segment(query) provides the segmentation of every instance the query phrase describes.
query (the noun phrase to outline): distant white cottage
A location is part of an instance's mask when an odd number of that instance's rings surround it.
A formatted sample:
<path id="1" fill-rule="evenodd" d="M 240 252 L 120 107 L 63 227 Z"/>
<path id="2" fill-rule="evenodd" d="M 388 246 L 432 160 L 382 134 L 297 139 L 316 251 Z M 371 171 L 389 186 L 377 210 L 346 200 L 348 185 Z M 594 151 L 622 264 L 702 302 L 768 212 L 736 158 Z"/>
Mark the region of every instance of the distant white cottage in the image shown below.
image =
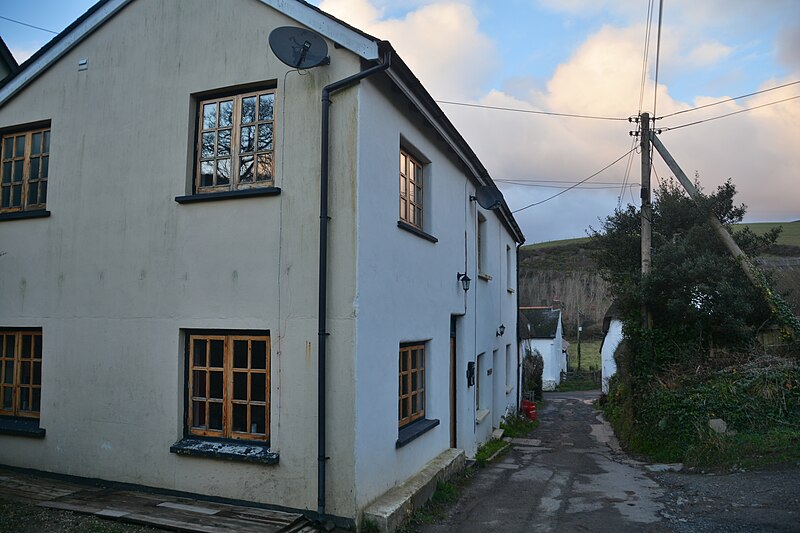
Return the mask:
<path id="1" fill-rule="evenodd" d="M 612 304 L 606 313 L 603 320 L 603 329 L 604 337 L 601 346 L 602 386 L 602 392 L 607 394 L 609 390 L 609 381 L 617 371 L 617 366 L 615 356 L 616 351 L 623 338 L 623 324 L 617 308 L 616 304 Z"/>
<path id="2" fill-rule="evenodd" d="M 475 198 L 500 195 L 481 161 L 390 45 L 298 0 L 102 0 L 44 47 L 0 83 L 0 464 L 254 502 L 356 525 L 371 502 L 432 464 L 451 465 L 474 455 L 508 408 L 517 405 L 517 246 L 525 240 L 505 201 L 485 210 Z M 300 71 L 278 60 L 266 43 L 273 30 L 287 26 L 313 31 L 326 42 L 330 62 Z M 299 58 L 307 51 L 303 40 L 295 43 Z"/>
<path id="3" fill-rule="evenodd" d="M 526 353 L 536 351 L 542 356 L 544 363 L 542 382 L 543 391 L 553 391 L 561 383 L 561 372 L 567 372 L 566 341 L 563 338 L 562 310 L 549 307 L 521 307 L 519 311 L 521 316 L 520 325 L 520 341 Z"/>

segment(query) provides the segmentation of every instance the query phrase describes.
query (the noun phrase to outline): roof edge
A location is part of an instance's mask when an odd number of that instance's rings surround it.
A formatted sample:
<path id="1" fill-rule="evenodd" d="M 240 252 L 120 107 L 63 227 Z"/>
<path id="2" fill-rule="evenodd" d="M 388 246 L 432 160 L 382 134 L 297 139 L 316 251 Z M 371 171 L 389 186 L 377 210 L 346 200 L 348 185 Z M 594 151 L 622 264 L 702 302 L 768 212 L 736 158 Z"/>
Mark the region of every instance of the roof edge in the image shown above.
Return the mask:
<path id="1" fill-rule="evenodd" d="M 8 79 L 0 89 L 0 106 L 4 105 L 7 101 L 35 79 L 107 20 L 133 0 L 100 0 L 82 15 L 45 45 L 19 67 L 13 76 Z"/>

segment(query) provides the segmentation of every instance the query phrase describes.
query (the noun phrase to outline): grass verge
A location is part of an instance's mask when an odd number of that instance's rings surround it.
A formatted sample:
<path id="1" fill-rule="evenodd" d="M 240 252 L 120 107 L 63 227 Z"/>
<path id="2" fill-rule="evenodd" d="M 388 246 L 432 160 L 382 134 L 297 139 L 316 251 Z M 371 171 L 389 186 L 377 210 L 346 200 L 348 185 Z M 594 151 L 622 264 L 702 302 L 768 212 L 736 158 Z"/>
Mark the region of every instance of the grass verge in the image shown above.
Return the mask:
<path id="1" fill-rule="evenodd" d="M 525 438 L 540 425 L 538 420 L 533 421 L 519 414 L 514 414 L 503 419 L 499 427 L 504 430 L 504 436 L 512 438 Z"/>

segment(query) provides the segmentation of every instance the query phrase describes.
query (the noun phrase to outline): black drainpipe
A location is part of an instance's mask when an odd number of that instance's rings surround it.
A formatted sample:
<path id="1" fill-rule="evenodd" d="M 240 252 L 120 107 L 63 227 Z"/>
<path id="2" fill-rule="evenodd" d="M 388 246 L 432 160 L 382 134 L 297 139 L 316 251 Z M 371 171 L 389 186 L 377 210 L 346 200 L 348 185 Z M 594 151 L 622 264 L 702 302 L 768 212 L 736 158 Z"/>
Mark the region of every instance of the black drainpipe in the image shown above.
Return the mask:
<path id="1" fill-rule="evenodd" d="M 330 84 L 323 88 L 322 95 L 321 165 L 320 214 L 319 268 L 318 351 L 318 505 L 317 512 L 319 523 L 325 523 L 325 464 L 328 458 L 326 454 L 326 342 L 328 334 L 326 330 L 327 320 L 326 312 L 327 304 L 327 292 L 328 206 L 329 158 L 328 148 L 329 142 L 329 114 L 331 102 L 330 95 L 355 84 L 365 78 L 389 68 L 391 64 L 391 53 L 388 47 L 383 54 L 382 62 L 348 77 Z"/>
<path id="2" fill-rule="evenodd" d="M 519 281 L 519 272 L 520 262 L 519 257 L 520 249 L 523 243 L 518 243 L 516 246 L 516 308 L 515 312 L 516 326 L 515 331 L 516 329 L 517 359 L 517 401 L 516 412 L 519 413 L 520 409 L 520 401 L 522 392 L 521 373 L 521 363 L 522 359 L 520 356 L 520 341 L 519 322 L 520 307 L 519 303 L 521 287 Z"/>

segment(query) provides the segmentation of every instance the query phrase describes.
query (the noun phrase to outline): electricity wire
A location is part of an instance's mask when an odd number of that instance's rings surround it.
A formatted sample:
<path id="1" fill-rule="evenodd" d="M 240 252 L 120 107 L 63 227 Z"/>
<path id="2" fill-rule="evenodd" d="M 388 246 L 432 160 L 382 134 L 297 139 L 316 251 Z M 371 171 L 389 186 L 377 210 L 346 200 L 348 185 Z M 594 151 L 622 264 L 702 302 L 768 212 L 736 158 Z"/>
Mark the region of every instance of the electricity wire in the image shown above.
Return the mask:
<path id="1" fill-rule="evenodd" d="M 575 188 L 579 185 L 586 182 L 592 178 L 598 175 L 614 165 L 624 158 L 635 149 L 635 148 L 625 153 L 606 166 L 584 179 L 567 188 L 545 199 L 515 210 L 511 213 L 517 213 L 532 207 L 539 205 L 557 197 Z"/>
<path id="2" fill-rule="evenodd" d="M 662 25 L 663 5 L 663 0 L 659 0 L 659 13 L 657 31 L 657 43 L 655 63 L 654 93 L 653 114 L 654 118 L 656 115 L 656 109 L 658 89 L 659 68 L 660 58 L 660 49 Z"/>
<path id="3" fill-rule="evenodd" d="M 796 95 L 784 99 L 767 103 L 741 110 L 709 118 L 671 127 L 658 128 L 659 132 L 669 131 L 700 124 L 720 119 L 765 107 L 782 103 L 800 98 L 800 95 Z"/>
<path id="4" fill-rule="evenodd" d="M 0 16 L 0 20 L 1 19 L 31 28 L 57 35 L 58 32 L 30 24 L 3 16 Z"/>
<path id="5" fill-rule="evenodd" d="M 503 107 L 452 101 L 436 100 L 437 103 L 442 104 L 459 106 L 477 108 L 515 112 L 542 115 L 598 120 L 619 121 L 627 121 L 629 118 L 577 114 L 567 113 L 551 112 L 545 111 Z"/>
<path id="6" fill-rule="evenodd" d="M 691 108 L 674 112 L 657 118 L 659 120 L 660 120 L 681 114 L 702 109 L 745 98 L 757 95 L 795 85 L 800 84 L 800 80 L 791 82 L 766 89 L 733 97 Z"/>
<path id="7" fill-rule="evenodd" d="M 652 24 L 653 4 L 654 0 L 649 0 L 648 4 L 648 8 L 645 26 L 645 38 L 642 59 L 642 69 L 640 85 L 640 93 L 638 109 L 638 114 L 641 114 L 644 97 L 644 91 L 646 83 L 647 66 L 649 54 L 649 47 Z"/>

